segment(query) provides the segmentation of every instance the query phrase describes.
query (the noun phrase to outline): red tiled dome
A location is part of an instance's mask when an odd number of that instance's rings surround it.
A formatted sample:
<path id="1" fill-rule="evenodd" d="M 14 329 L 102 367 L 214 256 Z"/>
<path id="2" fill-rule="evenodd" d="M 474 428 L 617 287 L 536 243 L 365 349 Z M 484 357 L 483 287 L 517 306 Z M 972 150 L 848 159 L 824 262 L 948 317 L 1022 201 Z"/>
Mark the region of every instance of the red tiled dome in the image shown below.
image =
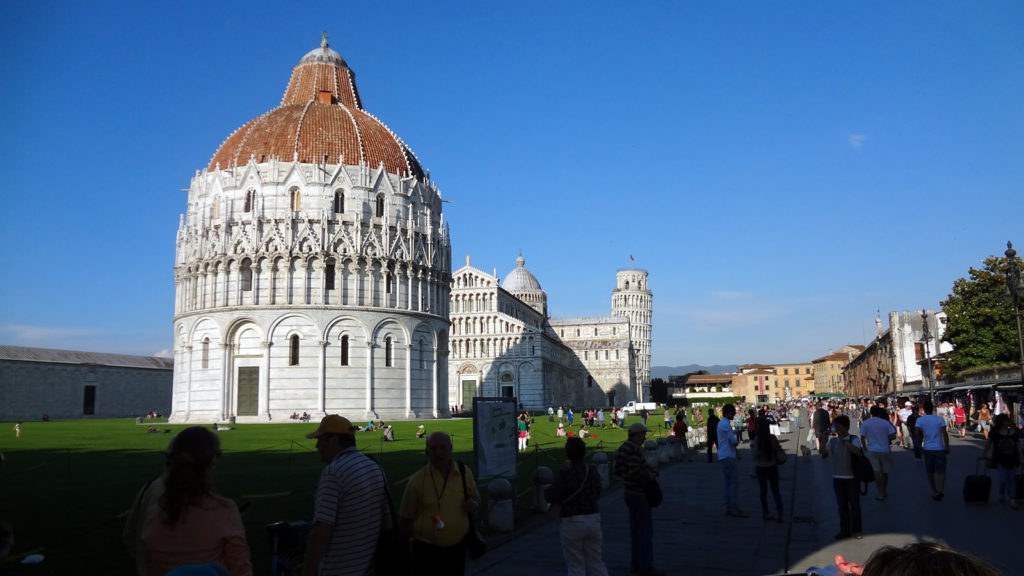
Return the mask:
<path id="1" fill-rule="evenodd" d="M 250 157 L 261 163 L 274 156 L 283 161 L 296 161 L 310 163 L 336 163 L 341 156 L 346 164 L 366 163 L 375 169 L 382 163 L 388 172 L 424 179 L 423 170 L 413 152 L 389 129 L 377 119 L 363 110 L 355 82 L 355 75 L 338 53 L 328 47 L 325 36 L 320 48 L 310 51 L 294 69 L 280 106 L 247 123 L 228 137 L 211 159 L 208 169 L 225 168 L 248 162 Z"/>

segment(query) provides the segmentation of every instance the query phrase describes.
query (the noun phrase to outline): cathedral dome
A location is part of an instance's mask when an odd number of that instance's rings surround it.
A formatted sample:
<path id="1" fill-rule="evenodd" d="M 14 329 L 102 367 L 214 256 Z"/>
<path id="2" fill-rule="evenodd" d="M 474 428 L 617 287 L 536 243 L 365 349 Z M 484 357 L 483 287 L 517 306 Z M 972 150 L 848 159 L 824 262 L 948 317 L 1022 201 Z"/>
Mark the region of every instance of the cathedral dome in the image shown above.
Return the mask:
<path id="1" fill-rule="evenodd" d="M 521 254 L 520 254 L 516 261 L 516 267 L 507 275 L 502 283 L 502 287 L 507 291 L 511 293 L 526 291 L 537 291 L 541 290 L 541 286 L 535 276 L 524 266 L 525 260 Z"/>
<path id="2" fill-rule="evenodd" d="M 355 81 L 355 75 L 339 53 L 329 48 L 325 35 L 320 47 L 307 53 L 294 68 L 280 106 L 245 124 L 226 139 L 211 159 L 208 169 L 227 168 L 248 162 L 251 157 L 261 163 L 274 158 L 285 162 L 322 163 L 366 164 L 373 168 L 383 165 L 387 172 L 424 180 L 424 171 L 415 155 L 396 134 L 376 118 L 363 110 Z"/>

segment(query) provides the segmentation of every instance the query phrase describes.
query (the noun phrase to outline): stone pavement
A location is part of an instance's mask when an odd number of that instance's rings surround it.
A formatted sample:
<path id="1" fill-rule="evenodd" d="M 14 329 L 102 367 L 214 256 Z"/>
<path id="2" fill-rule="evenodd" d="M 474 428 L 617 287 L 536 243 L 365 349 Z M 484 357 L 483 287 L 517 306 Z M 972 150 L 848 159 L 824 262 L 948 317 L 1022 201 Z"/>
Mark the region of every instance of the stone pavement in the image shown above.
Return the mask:
<path id="1" fill-rule="evenodd" d="M 982 449 L 980 440 L 954 440 L 946 502 L 936 504 L 931 499 L 922 465 L 913 461 L 912 454 L 896 448 L 889 500 L 882 502 L 874 500 L 874 486 L 862 500 L 865 537 L 861 540 L 832 541 L 838 526 L 829 467 L 816 453 L 809 457 L 799 456 L 806 427 L 780 436 L 780 441 L 791 457 L 780 469 L 780 487 L 783 495 L 784 523 L 762 520 L 757 481 L 748 477 L 754 467 L 746 442 L 740 452 L 740 503 L 748 518 L 733 518 L 724 515 L 721 466 L 707 463 L 704 452 L 693 453 L 693 460 L 666 464 L 659 471 L 666 500 L 653 511 L 655 566 L 670 575 L 771 575 L 789 573 L 804 574 L 809 567 L 830 565 L 834 554 L 840 552 L 848 559 L 863 563 L 875 549 L 885 544 L 902 545 L 921 538 L 940 539 L 990 559 L 991 539 L 986 543 L 977 526 L 993 522 L 1021 520 L 1006 508 L 993 503 L 983 508 L 972 508 L 959 501 L 963 478 Z M 488 576 L 565 573 L 565 566 L 561 551 L 557 520 L 534 519 L 532 525 L 522 527 L 514 533 L 492 537 L 492 549 L 482 558 L 468 563 L 467 573 Z M 630 548 L 627 513 L 620 487 L 614 486 L 603 493 L 600 503 L 604 540 L 603 557 L 611 575 L 629 575 Z M 996 546 L 1009 556 L 1011 546 Z M 969 515 L 965 522 L 958 521 L 965 514 Z"/>

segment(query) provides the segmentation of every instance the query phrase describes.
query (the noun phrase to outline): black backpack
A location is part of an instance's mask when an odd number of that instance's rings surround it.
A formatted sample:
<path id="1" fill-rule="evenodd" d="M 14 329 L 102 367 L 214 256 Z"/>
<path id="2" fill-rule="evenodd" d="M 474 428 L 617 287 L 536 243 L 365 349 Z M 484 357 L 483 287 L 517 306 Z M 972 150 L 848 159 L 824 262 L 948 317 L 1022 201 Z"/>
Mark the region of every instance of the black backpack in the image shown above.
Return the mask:
<path id="1" fill-rule="evenodd" d="M 871 461 L 864 455 L 863 451 L 859 454 L 851 453 L 851 466 L 854 477 L 860 487 L 860 491 L 862 495 L 867 493 L 867 484 L 871 483 L 875 481 L 875 477 Z"/>

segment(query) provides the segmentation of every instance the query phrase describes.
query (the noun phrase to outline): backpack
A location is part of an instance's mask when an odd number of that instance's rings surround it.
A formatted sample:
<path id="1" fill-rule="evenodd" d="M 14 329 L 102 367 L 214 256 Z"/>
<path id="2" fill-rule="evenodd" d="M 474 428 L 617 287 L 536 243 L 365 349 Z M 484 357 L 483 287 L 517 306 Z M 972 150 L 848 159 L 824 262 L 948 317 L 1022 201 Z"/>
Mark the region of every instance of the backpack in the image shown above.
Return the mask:
<path id="1" fill-rule="evenodd" d="M 854 477 L 860 487 L 860 493 L 863 495 L 867 493 L 867 484 L 874 482 L 875 478 L 873 468 L 869 459 L 864 455 L 863 451 L 859 454 L 855 454 L 851 452 L 851 466 Z"/>

